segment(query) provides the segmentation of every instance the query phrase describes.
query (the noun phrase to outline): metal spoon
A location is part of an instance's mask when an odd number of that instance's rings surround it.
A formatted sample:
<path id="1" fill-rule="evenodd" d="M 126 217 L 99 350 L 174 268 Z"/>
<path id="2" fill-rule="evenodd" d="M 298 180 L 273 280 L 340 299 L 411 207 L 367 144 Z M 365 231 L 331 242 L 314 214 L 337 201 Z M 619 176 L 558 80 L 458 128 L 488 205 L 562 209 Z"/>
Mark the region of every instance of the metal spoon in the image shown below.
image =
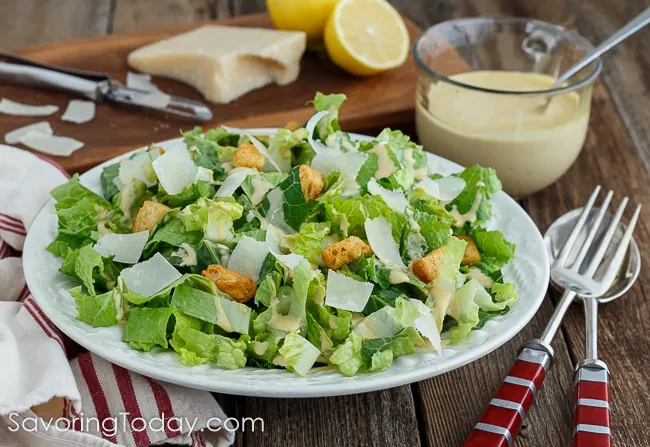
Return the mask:
<path id="1" fill-rule="evenodd" d="M 600 44 L 594 51 L 581 59 L 562 74 L 557 79 L 554 83 L 551 88 L 558 87 L 584 68 L 592 62 L 627 38 L 634 34 L 650 23 L 650 6 L 640 14 L 621 28 L 611 36 Z"/>
<path id="2" fill-rule="evenodd" d="M 574 411 L 574 446 L 579 447 L 596 445 L 611 446 L 609 387 L 609 371 L 606 364 L 597 358 L 597 312 L 599 303 L 612 301 L 627 292 L 637 279 L 641 266 L 639 249 L 636 241 L 632 238 L 624 261 L 613 283 L 603 296 L 576 296 L 584 302 L 586 326 L 586 359 L 576 365 L 575 381 L 576 387 L 576 403 Z M 545 242 L 552 265 L 558 257 L 563 246 L 580 215 L 581 209 L 566 214 L 552 224 L 545 236 Z M 588 216 L 584 231 L 578 235 L 577 245 L 581 246 L 585 240 L 606 238 L 603 232 L 589 234 L 585 228 L 593 228 L 593 224 L 601 218 L 604 222 L 603 228 L 607 228 L 614 217 L 606 213 L 601 209 L 593 209 Z M 626 227 L 620 223 L 613 234 L 614 246 L 623 237 Z M 614 255 L 613 250 L 608 250 L 605 254 L 605 260 Z M 572 253 L 567 261 L 571 263 L 576 259 L 577 253 Z M 638 216 L 638 208 L 630 224 L 634 225 Z M 562 287 L 551 279 L 552 284 L 558 288 Z M 611 198 L 611 192 L 605 200 L 606 205 Z M 620 219 L 622 213 L 618 212 L 616 218 Z M 587 252 L 587 256 L 594 255 Z"/>
<path id="3" fill-rule="evenodd" d="M 610 288 L 602 297 L 598 298 L 599 303 L 605 303 L 613 300 L 625 294 L 632 286 L 638 277 L 641 267 L 641 262 L 640 253 L 638 245 L 634 239 L 632 239 L 626 258 L 619 274 Z M 549 261 L 553 264 L 580 215 L 582 208 L 569 212 L 556 220 L 549 228 L 544 237 L 545 244 L 549 255 Z M 590 214 L 588 218 L 586 228 L 590 228 L 596 218 L 599 209 L 595 208 Z M 623 235 L 625 230 L 623 225 L 620 224 L 614 236 L 614 242 L 618 243 Z M 606 227 L 613 217 L 609 214 L 605 214 L 603 222 Z M 587 235 L 587 230 L 585 229 L 579 236 L 578 242 L 583 242 Z M 552 278 L 551 283 L 556 290 L 564 290 L 561 286 L 555 283 Z M 605 255 L 605 259 L 609 259 L 614 253 L 608 251 Z"/>

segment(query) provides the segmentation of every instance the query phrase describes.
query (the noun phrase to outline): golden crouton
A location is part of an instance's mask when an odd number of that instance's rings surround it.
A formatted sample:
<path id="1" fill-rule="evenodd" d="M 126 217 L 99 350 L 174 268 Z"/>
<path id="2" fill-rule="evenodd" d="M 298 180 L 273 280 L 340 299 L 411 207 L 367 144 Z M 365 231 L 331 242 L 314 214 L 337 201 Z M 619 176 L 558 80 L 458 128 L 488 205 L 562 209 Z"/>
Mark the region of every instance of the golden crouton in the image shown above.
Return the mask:
<path id="1" fill-rule="evenodd" d="M 303 164 L 299 169 L 299 175 L 302 192 L 307 202 L 311 202 L 318 198 L 325 184 L 325 177 L 323 173 L 308 166 Z"/>
<path id="2" fill-rule="evenodd" d="M 256 285 L 252 279 L 244 275 L 227 269 L 217 264 L 208 265 L 208 269 L 203 271 L 202 275 L 215 283 L 218 289 L 232 297 L 236 301 L 240 303 L 245 303 L 255 296 L 256 290 Z"/>
<path id="3" fill-rule="evenodd" d="M 440 262 L 441 264 L 446 248 L 447 247 L 443 246 L 431 252 L 421 259 L 413 262 L 411 268 L 416 277 L 427 284 L 435 280 L 438 277 Z"/>
<path id="4" fill-rule="evenodd" d="M 163 204 L 151 201 L 145 201 L 137 214 L 134 222 L 132 228 L 133 233 L 139 232 L 147 230 L 151 233 L 156 225 L 159 223 L 170 210 L 170 208 Z"/>
<path id="5" fill-rule="evenodd" d="M 292 132 L 300 128 L 302 126 L 297 122 L 292 120 L 285 125 L 284 128 L 292 131 Z"/>
<path id="6" fill-rule="evenodd" d="M 148 150 L 149 153 L 157 153 L 158 155 L 159 156 L 164 154 L 165 152 L 165 151 L 161 146 L 151 145 Z"/>
<path id="7" fill-rule="evenodd" d="M 234 163 L 236 167 L 244 167 L 257 169 L 258 171 L 262 171 L 265 161 L 264 155 L 260 153 L 254 145 L 250 143 L 242 143 L 238 148 L 235 155 L 235 159 Z"/>
<path id="8" fill-rule="evenodd" d="M 328 247 L 322 251 L 321 256 L 324 262 L 329 269 L 337 270 L 344 265 L 349 264 L 357 260 L 362 254 L 367 257 L 373 253 L 371 247 L 356 236 L 352 236 Z"/>
<path id="9" fill-rule="evenodd" d="M 457 235 L 456 237 L 460 239 L 465 240 L 467 243 L 464 254 L 461 264 L 463 266 L 468 265 L 472 265 L 478 263 L 481 259 L 480 254 L 477 247 L 475 243 L 471 237 L 466 235 Z"/>

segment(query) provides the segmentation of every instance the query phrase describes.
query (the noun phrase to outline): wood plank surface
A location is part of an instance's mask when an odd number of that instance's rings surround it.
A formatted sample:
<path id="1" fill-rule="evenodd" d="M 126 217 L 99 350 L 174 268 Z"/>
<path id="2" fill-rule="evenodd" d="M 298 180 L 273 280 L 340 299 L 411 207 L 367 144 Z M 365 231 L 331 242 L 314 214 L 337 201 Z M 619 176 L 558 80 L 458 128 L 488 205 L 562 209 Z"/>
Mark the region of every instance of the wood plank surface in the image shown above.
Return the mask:
<path id="1" fill-rule="evenodd" d="M 0 3 L 0 50 L 10 50 L 40 43 L 61 41 L 69 39 L 86 37 L 106 34 L 110 30 L 112 0 L 48 0 L 44 1 L 4 0 Z"/>
<path id="2" fill-rule="evenodd" d="M 462 442 L 505 375 L 521 342 L 538 335 L 551 313 L 558 294 L 551 292 L 530 324 L 515 339 L 484 358 L 455 371 L 413 385 L 375 393 L 336 398 L 287 400 L 216 396 L 226 412 L 234 417 L 264 417 L 267 429 L 265 433 L 238 433 L 237 445 L 327 446 L 331 445 L 454 446 Z M 522 203 L 544 233 L 552 221 L 570 209 L 581 206 L 596 183 L 615 190 L 618 198 L 627 193 L 634 203 L 647 203 L 635 235 L 643 253 L 650 251 L 650 235 L 648 229 L 650 189 L 650 109 L 648 102 L 650 87 L 650 30 L 643 31 L 607 56 L 601 80 L 595 91 L 591 125 L 583 153 L 570 171 L 559 182 Z M 131 31 L 263 11 L 265 0 L 3 0 L 0 4 L 0 49 L 13 49 L 29 45 L 113 32 Z M 614 441 L 617 446 L 647 446 L 650 433 L 647 422 L 650 409 L 648 364 L 650 360 L 649 305 L 650 274 L 645 268 L 633 290 L 618 301 L 600 307 L 599 352 L 612 371 Z M 480 15 L 510 15 L 532 17 L 568 26 L 597 43 L 647 6 L 647 0 L 546 0 L 538 3 L 527 0 L 390 0 L 404 14 L 422 28 L 450 18 Z M 572 400 L 572 365 L 584 356 L 584 315 L 578 303 L 570 311 L 554 343 L 556 362 L 528 418 L 528 426 L 516 442 L 520 446 L 551 446 L 570 445 Z M 161 132 L 160 121 L 149 120 L 150 131 Z M 412 123 L 403 123 L 399 127 L 412 131 Z M 279 123 L 286 118 L 282 113 L 274 117 Z"/>

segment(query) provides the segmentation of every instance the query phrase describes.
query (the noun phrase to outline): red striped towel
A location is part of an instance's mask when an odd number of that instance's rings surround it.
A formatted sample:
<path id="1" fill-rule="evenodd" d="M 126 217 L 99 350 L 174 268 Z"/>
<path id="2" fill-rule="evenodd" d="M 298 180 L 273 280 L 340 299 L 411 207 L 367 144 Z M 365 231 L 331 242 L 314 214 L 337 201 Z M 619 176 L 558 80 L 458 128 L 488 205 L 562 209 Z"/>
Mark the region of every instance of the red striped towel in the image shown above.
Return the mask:
<path id="1" fill-rule="evenodd" d="M 9 146 L 0 146 L 0 447 L 92 447 L 125 446 L 143 447 L 164 442 L 200 447 L 232 445 L 234 433 L 226 430 L 218 421 L 226 422 L 226 416 L 210 393 L 159 382 L 131 372 L 84 351 L 61 333 L 48 319 L 30 295 L 24 279 L 20 256 L 27 229 L 42 206 L 49 198 L 49 191 L 55 186 L 66 181 L 70 177 L 62 168 L 52 161 Z"/>

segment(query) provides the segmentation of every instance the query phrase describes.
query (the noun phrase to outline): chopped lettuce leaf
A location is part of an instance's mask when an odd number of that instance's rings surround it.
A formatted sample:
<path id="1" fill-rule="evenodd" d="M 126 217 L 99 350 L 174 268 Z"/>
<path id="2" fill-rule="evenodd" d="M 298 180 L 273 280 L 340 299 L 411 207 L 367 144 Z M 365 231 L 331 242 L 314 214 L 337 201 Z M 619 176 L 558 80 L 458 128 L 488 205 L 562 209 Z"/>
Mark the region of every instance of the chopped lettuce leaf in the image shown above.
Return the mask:
<path id="1" fill-rule="evenodd" d="M 327 223 L 310 222 L 308 223 L 303 223 L 295 237 L 293 252 L 304 257 L 310 262 L 315 265 L 322 265 L 322 261 L 321 256 L 323 239 L 330 233 L 331 226 Z"/>
<path id="2" fill-rule="evenodd" d="M 99 295 L 88 295 L 83 292 L 81 285 L 70 290 L 71 294 L 75 300 L 78 313 L 77 319 L 94 327 L 107 327 L 114 326 L 121 318 L 123 314 L 122 305 L 122 298 L 116 289 L 110 291 Z"/>
<path id="3" fill-rule="evenodd" d="M 135 308 L 130 310 L 128 316 L 122 339 L 134 349 L 150 352 L 155 346 L 168 347 L 167 330 L 173 309 L 169 308 Z"/>
<path id="4" fill-rule="evenodd" d="M 285 337 L 283 345 L 279 350 L 280 355 L 282 355 L 286 368 L 300 376 L 306 375 L 309 371 L 320 355 L 320 350 L 303 337 L 292 331 Z"/>

